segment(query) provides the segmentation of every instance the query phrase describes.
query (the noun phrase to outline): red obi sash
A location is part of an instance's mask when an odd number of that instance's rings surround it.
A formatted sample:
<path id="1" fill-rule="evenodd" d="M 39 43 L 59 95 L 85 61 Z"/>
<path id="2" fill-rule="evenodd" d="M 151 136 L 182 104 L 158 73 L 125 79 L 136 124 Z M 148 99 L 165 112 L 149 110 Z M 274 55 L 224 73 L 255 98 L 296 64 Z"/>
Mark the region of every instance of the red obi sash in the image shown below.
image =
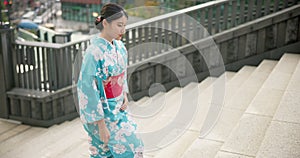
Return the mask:
<path id="1" fill-rule="evenodd" d="M 119 75 L 115 76 L 111 76 L 108 82 L 104 83 L 104 88 L 106 95 L 106 96 L 109 100 L 109 98 L 114 98 L 120 96 L 123 90 L 124 76 L 124 72 Z"/>

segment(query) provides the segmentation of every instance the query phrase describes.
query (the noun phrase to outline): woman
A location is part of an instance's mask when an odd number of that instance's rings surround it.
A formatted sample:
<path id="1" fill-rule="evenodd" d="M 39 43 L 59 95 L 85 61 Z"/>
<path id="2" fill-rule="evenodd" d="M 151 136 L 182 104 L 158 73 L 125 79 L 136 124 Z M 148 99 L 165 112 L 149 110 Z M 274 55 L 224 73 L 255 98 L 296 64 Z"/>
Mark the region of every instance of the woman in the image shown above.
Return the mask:
<path id="1" fill-rule="evenodd" d="M 127 21 L 128 15 L 119 5 L 110 3 L 103 6 L 100 15 L 95 22 L 96 27 L 102 32 L 100 34 L 91 39 L 91 44 L 85 52 L 77 85 L 78 97 L 79 101 L 80 117 L 83 123 L 85 129 L 89 136 L 90 149 L 90 156 L 93 158 L 107 157 L 120 158 L 134 158 L 143 157 L 143 144 L 136 134 L 136 125 L 127 115 L 126 109 L 128 102 L 127 95 L 128 91 L 126 74 L 127 58 L 127 52 L 123 43 L 119 40 L 125 32 L 125 28 Z"/>

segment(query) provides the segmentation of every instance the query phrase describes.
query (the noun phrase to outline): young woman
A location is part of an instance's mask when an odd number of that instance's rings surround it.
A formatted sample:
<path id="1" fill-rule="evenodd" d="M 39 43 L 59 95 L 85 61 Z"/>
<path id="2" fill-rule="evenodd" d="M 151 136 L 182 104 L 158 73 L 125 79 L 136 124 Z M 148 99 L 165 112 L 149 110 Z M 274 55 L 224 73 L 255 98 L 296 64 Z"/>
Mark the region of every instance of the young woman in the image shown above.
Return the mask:
<path id="1" fill-rule="evenodd" d="M 143 144 L 136 134 L 136 125 L 128 116 L 126 110 L 128 102 L 127 95 L 128 91 L 126 74 L 127 62 L 127 51 L 123 43 L 119 40 L 125 32 L 125 28 L 128 16 L 124 9 L 118 5 L 109 3 L 103 6 L 99 17 L 95 20 L 95 24 L 101 33 L 91 39 L 91 44 L 86 50 L 83 58 L 82 65 L 77 85 L 77 89 L 79 102 L 80 115 L 84 128 L 89 135 L 90 151 L 90 156 L 93 158 L 136 158 L 143 157 Z"/>

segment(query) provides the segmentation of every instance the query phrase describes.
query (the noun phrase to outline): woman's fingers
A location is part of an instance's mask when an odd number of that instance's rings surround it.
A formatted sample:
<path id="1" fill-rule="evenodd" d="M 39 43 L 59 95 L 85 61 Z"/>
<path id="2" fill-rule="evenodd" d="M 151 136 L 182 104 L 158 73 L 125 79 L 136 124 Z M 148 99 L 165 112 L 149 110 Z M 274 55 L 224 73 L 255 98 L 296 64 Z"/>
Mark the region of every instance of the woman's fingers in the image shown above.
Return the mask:
<path id="1" fill-rule="evenodd" d="M 100 133 L 100 137 L 102 141 L 106 144 L 108 144 L 110 138 L 110 134 L 107 128 L 103 128 L 105 129 L 101 129 Z"/>
<path id="2" fill-rule="evenodd" d="M 121 110 L 126 110 L 127 106 L 127 104 L 123 104 L 121 107 Z"/>
<path id="3" fill-rule="evenodd" d="M 111 77 L 108 77 L 107 80 L 103 80 L 104 85 L 106 85 L 111 81 Z"/>
<path id="4" fill-rule="evenodd" d="M 122 105 L 120 109 L 122 110 L 126 110 L 127 106 L 128 106 L 128 102 L 127 98 L 124 98 L 123 104 Z"/>

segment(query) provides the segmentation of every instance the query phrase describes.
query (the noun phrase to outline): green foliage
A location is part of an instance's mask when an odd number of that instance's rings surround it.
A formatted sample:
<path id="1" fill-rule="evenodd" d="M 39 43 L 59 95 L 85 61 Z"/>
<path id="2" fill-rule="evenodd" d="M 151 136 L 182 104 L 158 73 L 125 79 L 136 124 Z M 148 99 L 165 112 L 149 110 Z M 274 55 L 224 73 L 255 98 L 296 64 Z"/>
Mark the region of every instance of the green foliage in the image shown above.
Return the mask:
<path id="1" fill-rule="evenodd" d="M 8 17 L 7 12 L 4 12 L 5 9 L 6 11 L 6 9 L 2 1 L 0 3 L 1 3 L 0 8 L 1 6 L 1 18 L 2 22 L 7 22 L 8 21 Z"/>

